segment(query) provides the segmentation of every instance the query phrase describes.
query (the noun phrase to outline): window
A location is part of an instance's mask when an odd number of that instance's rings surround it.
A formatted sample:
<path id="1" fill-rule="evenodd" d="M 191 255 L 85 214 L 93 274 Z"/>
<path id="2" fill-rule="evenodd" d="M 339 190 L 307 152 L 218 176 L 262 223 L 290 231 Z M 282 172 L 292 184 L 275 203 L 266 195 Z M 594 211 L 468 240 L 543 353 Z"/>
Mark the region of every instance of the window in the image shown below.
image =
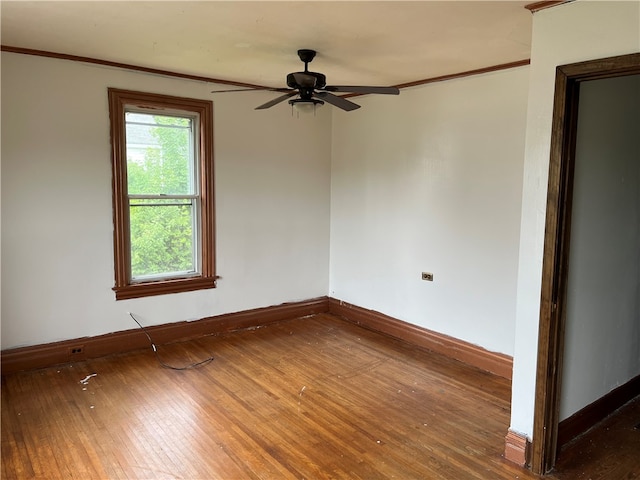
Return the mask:
<path id="1" fill-rule="evenodd" d="M 213 104 L 208 101 L 112 89 L 108 90 L 112 149 L 115 281 L 114 291 L 118 300 L 146 296 L 180 292 L 215 287 L 214 257 L 213 130 Z"/>

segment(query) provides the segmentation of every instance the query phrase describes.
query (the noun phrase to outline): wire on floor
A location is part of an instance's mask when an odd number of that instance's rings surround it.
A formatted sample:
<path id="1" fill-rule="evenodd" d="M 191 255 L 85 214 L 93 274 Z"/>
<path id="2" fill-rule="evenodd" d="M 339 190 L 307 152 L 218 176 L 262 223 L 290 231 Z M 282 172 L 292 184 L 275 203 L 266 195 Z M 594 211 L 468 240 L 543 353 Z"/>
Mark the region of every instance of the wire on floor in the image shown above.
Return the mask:
<path id="1" fill-rule="evenodd" d="M 178 367 L 167 364 L 162 360 L 158 352 L 158 350 L 150 335 L 145 328 L 131 312 L 128 312 L 131 317 L 139 327 L 140 327 L 147 337 L 150 343 L 157 360 L 162 367 L 174 370 L 186 370 L 206 365 L 214 360 L 213 356 L 199 362 L 193 363 L 182 367 Z"/>

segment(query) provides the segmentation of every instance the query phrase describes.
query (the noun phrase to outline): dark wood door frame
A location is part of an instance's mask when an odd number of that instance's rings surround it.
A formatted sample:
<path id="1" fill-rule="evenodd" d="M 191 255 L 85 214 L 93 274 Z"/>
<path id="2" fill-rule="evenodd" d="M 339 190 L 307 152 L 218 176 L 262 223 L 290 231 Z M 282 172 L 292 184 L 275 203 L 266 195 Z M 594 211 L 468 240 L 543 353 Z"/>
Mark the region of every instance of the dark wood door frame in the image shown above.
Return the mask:
<path id="1" fill-rule="evenodd" d="M 565 316 L 573 181 L 579 88 L 582 81 L 629 75 L 640 73 L 640 53 L 626 55 L 560 66 L 556 71 L 545 231 L 541 295 L 534 420 L 531 456 L 531 468 L 534 473 L 543 474 L 552 469 L 556 461 L 560 391 L 564 348 Z"/>

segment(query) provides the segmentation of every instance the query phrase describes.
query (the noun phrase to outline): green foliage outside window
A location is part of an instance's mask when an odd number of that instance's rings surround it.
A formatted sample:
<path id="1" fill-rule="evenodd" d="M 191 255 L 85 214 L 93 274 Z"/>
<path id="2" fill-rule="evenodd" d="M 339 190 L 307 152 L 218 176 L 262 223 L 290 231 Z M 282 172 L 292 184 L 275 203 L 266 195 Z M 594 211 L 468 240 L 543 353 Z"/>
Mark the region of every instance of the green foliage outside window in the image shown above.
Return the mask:
<path id="1" fill-rule="evenodd" d="M 194 193 L 193 183 L 192 122 L 190 118 L 127 113 L 127 171 L 129 195 L 190 195 Z M 131 272 L 133 278 L 176 272 L 192 272 L 197 267 L 194 263 L 193 200 L 189 198 L 131 198 L 130 205 Z"/>

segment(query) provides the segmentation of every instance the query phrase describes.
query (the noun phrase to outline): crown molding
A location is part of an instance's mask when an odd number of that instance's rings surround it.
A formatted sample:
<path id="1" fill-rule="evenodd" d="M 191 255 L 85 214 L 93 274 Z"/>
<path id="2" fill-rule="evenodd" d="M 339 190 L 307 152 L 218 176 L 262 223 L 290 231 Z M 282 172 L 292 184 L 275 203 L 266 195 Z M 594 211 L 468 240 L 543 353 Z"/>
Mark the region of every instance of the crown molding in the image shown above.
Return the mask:
<path id="1" fill-rule="evenodd" d="M 544 1 L 540 1 L 528 4 L 524 7 L 532 13 L 545 9 L 557 6 L 574 0 L 546 0 Z"/>

